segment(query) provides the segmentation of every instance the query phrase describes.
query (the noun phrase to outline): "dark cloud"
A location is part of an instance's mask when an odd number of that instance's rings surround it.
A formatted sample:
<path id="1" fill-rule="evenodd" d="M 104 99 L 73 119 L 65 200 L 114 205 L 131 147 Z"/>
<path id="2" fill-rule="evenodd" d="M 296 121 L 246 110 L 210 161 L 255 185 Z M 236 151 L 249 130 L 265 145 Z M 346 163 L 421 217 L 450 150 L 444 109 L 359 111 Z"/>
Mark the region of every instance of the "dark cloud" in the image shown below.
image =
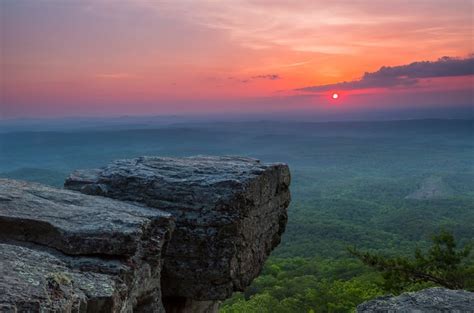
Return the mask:
<path id="1" fill-rule="evenodd" d="M 296 90 L 300 91 L 321 92 L 335 90 L 349 90 L 373 88 L 382 88 L 403 87 L 416 85 L 421 78 L 450 77 L 457 76 L 474 75 L 474 55 L 464 59 L 448 57 L 444 57 L 432 62 L 428 61 L 416 62 L 406 65 L 390 67 L 383 66 L 378 71 L 370 73 L 366 72 L 360 80 L 324 85 L 319 85 L 301 88 Z"/>
<path id="2" fill-rule="evenodd" d="M 281 78 L 278 74 L 268 74 L 266 75 L 259 75 L 251 77 L 253 79 L 264 79 L 273 80 L 277 80 Z"/>
<path id="3" fill-rule="evenodd" d="M 252 81 L 253 80 L 263 79 L 272 80 L 277 80 L 282 78 L 277 74 L 267 74 L 265 75 L 259 75 L 253 76 L 249 78 L 242 79 L 235 77 L 231 76 L 227 77 L 227 79 L 236 81 L 242 83 L 248 83 Z"/>

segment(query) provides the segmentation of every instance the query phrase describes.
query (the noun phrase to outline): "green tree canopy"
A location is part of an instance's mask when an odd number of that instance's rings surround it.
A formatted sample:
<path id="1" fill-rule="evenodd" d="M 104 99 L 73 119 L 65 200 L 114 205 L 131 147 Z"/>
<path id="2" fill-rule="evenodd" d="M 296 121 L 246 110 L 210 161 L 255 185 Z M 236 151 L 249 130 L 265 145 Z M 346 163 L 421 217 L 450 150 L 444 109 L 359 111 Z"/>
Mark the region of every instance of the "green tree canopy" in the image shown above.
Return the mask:
<path id="1" fill-rule="evenodd" d="M 358 258 L 365 264 L 381 272 L 385 280 L 385 289 L 394 292 L 399 292 L 411 284 L 421 284 L 426 283 L 443 286 L 452 289 L 466 289 L 470 290 L 474 289 L 474 268 L 472 260 L 470 257 L 471 245 L 466 245 L 463 249 L 458 249 L 453 234 L 442 230 L 440 233 L 432 237 L 432 245 L 425 254 L 419 249 L 415 249 L 414 258 L 400 257 L 389 258 L 378 254 L 373 254 L 369 252 L 362 252 L 354 248 L 348 248 L 350 253 Z"/>

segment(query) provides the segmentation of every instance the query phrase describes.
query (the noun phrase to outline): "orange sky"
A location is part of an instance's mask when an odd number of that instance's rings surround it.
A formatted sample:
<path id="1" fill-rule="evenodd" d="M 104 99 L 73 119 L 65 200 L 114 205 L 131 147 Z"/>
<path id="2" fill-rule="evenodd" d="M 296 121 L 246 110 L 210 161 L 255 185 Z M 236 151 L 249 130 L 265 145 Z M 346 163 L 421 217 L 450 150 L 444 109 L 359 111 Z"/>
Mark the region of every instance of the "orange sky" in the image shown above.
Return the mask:
<path id="1" fill-rule="evenodd" d="M 297 91 L 304 88 L 360 79 L 365 72 L 375 72 L 382 66 L 406 65 L 416 61 L 434 61 L 443 56 L 466 58 L 473 52 L 473 1 L 448 0 L 406 1 L 201 1 L 101 0 L 67 1 L 7 0 L 0 2 L 1 40 L 0 113 L 2 117 L 137 114 L 160 114 L 198 112 L 256 112 L 307 109 L 324 109 L 330 101 L 325 93 Z M 424 97 L 417 96 L 418 105 L 441 105 L 438 95 L 445 90 L 454 96 L 445 105 L 472 105 L 473 74 L 425 79 L 405 88 L 366 88 L 348 91 L 338 101 L 341 106 L 355 106 L 399 105 L 400 99 L 410 103 L 410 95 L 422 93 Z"/>

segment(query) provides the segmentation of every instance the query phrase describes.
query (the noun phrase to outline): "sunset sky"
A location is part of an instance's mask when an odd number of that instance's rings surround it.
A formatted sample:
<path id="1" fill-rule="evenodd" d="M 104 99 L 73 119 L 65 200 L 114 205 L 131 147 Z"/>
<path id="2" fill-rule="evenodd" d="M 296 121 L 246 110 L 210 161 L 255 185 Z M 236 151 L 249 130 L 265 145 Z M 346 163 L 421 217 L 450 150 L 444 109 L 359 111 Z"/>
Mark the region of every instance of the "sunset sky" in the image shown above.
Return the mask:
<path id="1" fill-rule="evenodd" d="M 472 0 L 382 1 L 309 1 L 287 0 L 263 1 L 239 1 L 63 0 L 0 0 L 1 63 L 0 84 L 0 114 L 1 118 L 168 114 L 257 112 L 355 112 L 359 110 L 445 108 L 472 107 L 474 82 L 473 4 Z M 333 92 L 340 94 L 337 100 L 332 99 Z"/>

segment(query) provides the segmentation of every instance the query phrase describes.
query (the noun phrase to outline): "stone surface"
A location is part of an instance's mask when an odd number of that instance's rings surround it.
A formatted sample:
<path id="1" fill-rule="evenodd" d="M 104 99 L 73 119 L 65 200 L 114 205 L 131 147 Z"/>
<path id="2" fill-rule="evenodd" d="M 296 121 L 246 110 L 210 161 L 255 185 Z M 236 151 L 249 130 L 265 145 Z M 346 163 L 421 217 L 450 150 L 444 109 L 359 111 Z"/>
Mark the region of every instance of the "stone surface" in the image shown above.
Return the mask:
<path id="1" fill-rule="evenodd" d="M 160 286 L 162 259 L 162 250 L 175 226 L 171 215 L 158 210 L 101 197 L 93 197 L 70 191 L 57 189 L 37 184 L 4 179 L 0 180 L 0 311 L 59 312 L 163 312 Z"/>
<path id="2" fill-rule="evenodd" d="M 171 213 L 176 219 L 176 228 L 166 252 L 163 274 L 163 291 L 169 302 L 182 297 L 182 301 L 199 300 L 215 300 L 228 298 L 235 290 L 243 290 L 260 272 L 264 262 L 271 251 L 279 242 L 287 221 L 287 210 L 290 200 L 290 175 L 288 167 L 283 164 L 264 164 L 254 159 L 235 157 L 202 157 L 180 158 L 142 157 L 136 159 L 115 161 L 100 169 L 86 170 L 78 170 L 71 174 L 64 187 L 92 195 L 99 195 L 127 201 L 136 202 Z"/>
<path id="3" fill-rule="evenodd" d="M 417 292 L 411 292 L 402 294 L 396 297 L 392 297 L 388 296 L 380 297 L 362 304 L 357 307 L 357 312 L 361 313 L 376 312 L 394 313 L 395 312 L 451 312 L 455 313 L 468 312 L 474 312 L 474 293 L 462 290 L 451 290 L 437 287 L 422 290 Z"/>
<path id="4" fill-rule="evenodd" d="M 19 311 L 24 312 L 57 311 L 61 312 L 74 311 L 106 311 L 110 312 L 117 311 L 123 304 L 120 298 L 120 293 L 123 288 L 117 285 L 115 280 L 109 275 L 100 273 L 74 271 L 69 268 L 65 262 L 49 253 L 17 245 L 0 244 L 0 257 L 1 261 L 0 274 L 0 311 L 8 311 L 7 308 L 13 312 Z"/>

